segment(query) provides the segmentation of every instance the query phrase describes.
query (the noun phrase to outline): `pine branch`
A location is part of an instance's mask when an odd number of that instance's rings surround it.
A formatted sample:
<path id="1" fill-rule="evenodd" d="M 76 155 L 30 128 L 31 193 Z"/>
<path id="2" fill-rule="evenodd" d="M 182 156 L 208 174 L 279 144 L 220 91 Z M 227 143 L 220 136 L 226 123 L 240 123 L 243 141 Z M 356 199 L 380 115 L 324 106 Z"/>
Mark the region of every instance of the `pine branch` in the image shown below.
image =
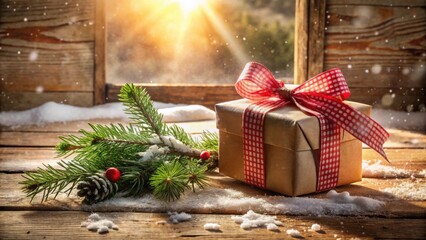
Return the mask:
<path id="1" fill-rule="evenodd" d="M 219 138 L 217 133 L 210 132 L 208 131 L 204 131 L 199 142 L 197 143 L 195 147 L 196 147 L 199 149 L 203 149 L 213 151 L 218 151 L 219 142 Z"/>
<path id="2" fill-rule="evenodd" d="M 54 198 L 61 192 L 71 192 L 78 182 L 94 174 L 98 174 L 110 167 L 118 168 L 122 175 L 118 182 L 119 190 L 129 196 L 139 195 L 147 191 L 153 191 L 155 196 L 170 201 L 178 199 L 185 190 L 191 185 L 194 191 L 196 185 L 202 189 L 207 183 L 206 170 L 216 168 L 218 157 L 217 151 L 218 145 L 218 136 L 214 133 L 205 132 L 201 137 L 201 141 L 197 141 L 182 128 L 175 125 L 168 126 L 162 122 L 162 115 L 154 108 L 149 96 L 146 91 L 131 84 L 126 84 L 122 89 L 119 96 L 126 108 L 126 112 L 134 122 L 128 126 L 117 124 L 104 125 L 90 124 L 92 131 L 80 130 L 81 136 L 72 135 L 60 137 L 61 141 L 56 147 L 58 156 L 67 156 L 74 155 L 74 160 L 67 162 L 61 161 L 59 164 L 62 169 L 55 169 L 51 166 L 45 166 L 45 169 L 38 169 L 35 173 L 24 173 L 23 189 L 32 200 L 37 194 L 43 194 L 42 202 L 47 200 L 49 196 L 55 194 Z M 211 156 L 208 160 L 202 161 L 198 159 L 202 150 L 208 150 Z M 140 152 L 148 153 L 149 159 L 141 159 Z M 161 155 L 157 153 L 160 148 Z"/>
<path id="3" fill-rule="evenodd" d="M 197 185 L 200 189 L 204 189 L 205 186 L 208 185 L 207 181 L 207 177 L 205 173 L 208 169 L 209 168 L 205 165 L 200 164 L 199 161 L 191 160 L 187 162 L 186 166 L 188 175 L 189 175 L 188 180 L 188 182 L 192 185 L 192 189 L 194 193 L 195 191 L 195 185 Z"/>
<path id="4" fill-rule="evenodd" d="M 35 196 L 41 193 L 43 194 L 41 201 L 42 202 L 46 201 L 50 195 L 54 194 L 54 200 L 60 192 L 68 192 L 69 195 L 77 182 L 82 179 L 98 172 L 97 168 L 90 164 L 86 164 L 74 161 L 67 162 L 61 161 L 57 164 L 63 169 L 56 169 L 49 165 L 44 165 L 44 169 L 39 168 L 36 172 L 27 172 L 22 176 L 26 179 L 19 183 L 24 185 L 23 190 L 32 201 Z M 64 189 L 71 184 L 71 187 L 66 190 Z"/>
<path id="5" fill-rule="evenodd" d="M 124 103 L 126 113 L 129 114 L 129 118 L 141 127 L 145 131 L 148 133 L 155 134 L 158 136 L 164 135 L 165 130 L 166 126 L 162 121 L 162 116 L 154 107 L 149 95 L 144 88 L 135 87 L 133 84 L 125 84 L 121 89 L 118 96 L 120 101 Z"/>
<path id="6" fill-rule="evenodd" d="M 197 144 L 193 137 L 185 131 L 182 127 L 178 126 L 175 124 L 172 125 L 167 127 L 167 133 L 175 138 L 184 144 L 193 148 L 197 145 Z"/>
<path id="7" fill-rule="evenodd" d="M 157 197 L 164 200 L 169 201 L 173 201 L 179 199 L 181 195 L 188 187 L 187 183 L 188 177 L 184 167 L 177 161 L 163 163 L 158 169 L 157 169 L 150 179 L 150 184 L 153 189 L 153 194 Z"/>

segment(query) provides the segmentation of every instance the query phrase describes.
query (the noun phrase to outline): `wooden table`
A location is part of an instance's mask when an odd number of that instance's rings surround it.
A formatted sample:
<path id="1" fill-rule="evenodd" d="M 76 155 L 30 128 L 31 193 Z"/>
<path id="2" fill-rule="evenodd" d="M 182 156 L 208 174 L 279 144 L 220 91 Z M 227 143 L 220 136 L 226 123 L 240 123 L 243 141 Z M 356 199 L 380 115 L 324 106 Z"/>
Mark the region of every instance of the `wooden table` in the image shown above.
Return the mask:
<path id="1" fill-rule="evenodd" d="M 262 228 L 245 231 L 230 219 L 230 214 L 214 214 L 192 213 L 193 220 L 177 224 L 157 224 L 157 222 L 167 218 L 167 213 L 127 212 L 106 212 L 101 215 L 111 219 L 120 227 L 119 231 L 112 231 L 105 235 L 99 235 L 80 227 L 80 223 L 88 218 L 89 213 L 82 211 L 78 198 L 62 198 L 50 201 L 45 204 L 31 204 L 21 191 L 18 182 L 22 180 L 21 173 L 27 170 L 32 170 L 44 163 L 52 164 L 56 162 L 53 146 L 58 142 L 57 137 L 61 135 L 74 134 L 81 128 L 88 129 L 85 121 L 77 122 L 48 124 L 43 126 L 26 126 L 13 129 L 2 127 L 0 136 L 0 239 L 84 239 L 107 238 L 129 239 L 186 238 L 198 237 L 202 239 L 221 238 L 263 239 L 267 238 L 280 239 L 292 239 L 284 230 L 292 228 L 299 230 L 304 238 L 347 239 L 353 238 L 364 239 L 378 238 L 383 239 L 426 239 L 426 201 L 411 201 L 396 198 L 388 201 L 382 212 L 373 216 L 301 216 L 281 215 L 277 216 L 284 224 L 281 231 L 272 232 Z M 426 134 L 403 131 L 391 130 L 392 137 L 386 146 L 386 152 L 395 167 L 417 170 L 426 169 Z M 365 178 L 361 182 L 337 188 L 338 192 L 348 190 L 353 195 L 381 198 L 385 197 L 379 189 L 398 183 L 413 182 L 411 178 L 401 179 L 385 179 Z M 244 184 L 216 173 L 213 182 L 217 186 L 231 187 L 244 191 L 252 191 L 256 194 L 265 194 L 261 190 L 250 188 Z M 214 121 L 179 123 L 191 133 L 198 133 L 207 128 L 214 128 Z M 220 231 L 214 232 L 204 230 L 203 225 L 208 222 L 218 222 L 222 224 Z M 364 159 L 378 158 L 377 154 L 367 148 L 362 151 Z M 323 231 L 315 232 L 306 230 L 314 223 L 320 223 Z M 418 179 L 414 182 L 420 187 L 426 183 L 423 179 Z M 323 198 L 325 194 L 315 194 L 310 197 Z M 108 123 L 112 121 L 98 120 L 90 122 Z"/>

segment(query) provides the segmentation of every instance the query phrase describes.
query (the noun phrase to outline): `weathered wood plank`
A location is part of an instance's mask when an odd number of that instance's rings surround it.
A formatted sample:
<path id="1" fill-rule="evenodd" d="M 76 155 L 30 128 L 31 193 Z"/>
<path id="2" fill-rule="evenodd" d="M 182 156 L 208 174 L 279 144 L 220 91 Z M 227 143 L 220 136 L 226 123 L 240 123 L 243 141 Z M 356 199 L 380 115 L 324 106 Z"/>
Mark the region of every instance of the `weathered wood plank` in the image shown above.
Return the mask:
<path id="1" fill-rule="evenodd" d="M 56 153 L 54 149 L 49 147 L 48 148 L 32 147 L 2 147 L 0 150 L 0 172 L 14 172 L 33 171 L 40 167 L 44 164 L 48 164 L 54 166 L 60 160 L 56 158 Z"/>
<path id="2" fill-rule="evenodd" d="M 296 0 L 295 9 L 296 9 L 295 16 L 295 36 L 294 63 L 294 84 L 301 84 L 308 79 L 308 62 L 309 32 L 309 6 L 310 2 L 302 0 Z"/>
<path id="3" fill-rule="evenodd" d="M 236 93 L 235 86 L 231 84 L 215 85 L 193 84 L 176 85 L 174 84 L 135 84 L 135 85 L 144 87 L 150 95 L 152 100 L 169 103 L 188 104 L 200 104 L 213 109 L 216 103 L 233 100 L 242 98 Z M 117 96 L 122 85 L 117 85 L 107 84 L 107 102 L 112 102 L 117 101 Z"/>
<path id="4" fill-rule="evenodd" d="M 314 77 L 323 71 L 324 59 L 324 30 L 326 18 L 326 1 L 322 0 L 310 0 L 309 7 L 309 21 L 308 54 L 309 52 L 308 61 L 308 78 Z M 298 48 L 298 46 L 295 47 Z"/>
<path id="5" fill-rule="evenodd" d="M 426 147 L 426 135 L 423 133 L 414 132 L 395 129 L 387 129 L 390 135 L 389 139 L 387 141 L 384 145 L 385 148 L 421 148 L 425 149 Z"/>
<path id="6" fill-rule="evenodd" d="M 0 128 L 0 146 L 30 146 L 43 147 L 54 146 L 61 140 L 57 137 L 67 135 L 79 135 L 78 131 L 81 129 L 87 130 L 91 130 L 90 126 L 88 125 L 86 121 L 73 121 L 75 122 L 55 123 L 38 126 L 38 125 L 23 126 L 15 128 L 4 127 Z M 206 131 L 214 131 L 216 127 L 214 120 L 209 120 L 205 121 L 188 122 L 174 123 L 169 124 L 175 124 L 185 129 L 188 133 L 195 134 L 200 134 Z M 87 121 L 95 124 L 99 124 L 122 123 L 126 124 L 126 120 L 110 119 L 112 120 L 104 119 L 95 119 L 92 121 Z"/>
<path id="7" fill-rule="evenodd" d="M 59 141 L 58 137 L 71 134 L 76 135 L 80 134 L 73 132 L 48 132 L 42 134 L 38 132 L 0 132 L 0 146 L 24 146 L 47 147 L 51 147 L 56 145 Z"/>
<path id="8" fill-rule="evenodd" d="M 91 120 L 83 121 L 78 121 L 60 122 L 44 124 L 36 125 L 26 125 L 10 127 L 6 126 L 0 126 L 0 130 L 3 132 L 17 132 L 15 133 L 24 132 L 38 132 L 42 133 L 51 132 L 78 132 L 78 130 L 82 129 L 86 130 L 90 130 L 89 122 L 96 124 L 103 124 L 107 125 L 111 123 L 121 123 L 126 124 L 126 120 L 122 119 L 95 119 Z"/>
<path id="9" fill-rule="evenodd" d="M 367 4 L 371 6 L 404 6 L 417 7 L 426 6 L 426 4 L 424 0 L 406 0 L 402 1 L 388 0 L 372 0 L 368 1 L 362 0 L 327 0 L 327 4 L 332 5 L 350 5 L 348 6 L 355 5 L 367 5 Z"/>
<path id="10" fill-rule="evenodd" d="M 414 111 L 419 111 L 419 104 L 426 104 L 425 99 L 426 101 L 424 88 L 414 88 L 398 87 L 400 88 L 389 87 L 371 88 L 366 86 L 364 87 L 350 87 L 351 94 L 350 101 L 354 101 L 368 104 L 380 108 L 392 108 L 396 110 L 401 110 L 406 111 L 410 109 Z"/>
<path id="11" fill-rule="evenodd" d="M 425 60 L 424 51 L 426 31 L 426 10 L 422 7 L 397 7 L 393 6 L 379 7 L 374 7 L 367 4 L 363 6 L 327 5 L 327 18 L 325 44 L 325 68 L 340 67 L 344 73 L 350 86 L 361 87 L 424 87 L 425 72 L 421 65 Z M 365 79 L 375 79 L 367 83 Z"/>
<path id="12" fill-rule="evenodd" d="M 330 0 L 327 4 L 324 53 L 324 69 L 339 67 L 343 72 L 350 88 L 353 92 L 351 100 L 358 101 L 379 106 L 403 110 L 414 105 L 414 109 L 418 109 L 421 104 L 426 104 L 426 98 L 423 88 L 426 84 L 426 72 L 424 66 L 426 59 L 424 48 L 426 44 L 426 5 L 424 1 L 370 1 L 350 0 L 346 1 Z M 397 95 L 393 90 L 400 88 Z M 387 101 L 382 102 L 383 97 L 387 98 Z M 354 90 L 354 88 L 361 90 L 361 92 Z M 361 93 L 364 87 L 364 94 Z"/>
<path id="13" fill-rule="evenodd" d="M 386 148 L 385 152 L 391 162 L 392 166 L 399 167 L 409 167 L 412 169 L 410 166 L 417 169 L 424 169 L 416 165 L 426 165 L 426 148 L 412 149 L 392 149 Z M 379 160 L 383 159 L 378 153 L 373 150 L 369 148 L 362 149 L 362 156 L 363 160 Z M 426 166 L 423 167 L 426 168 Z"/>
<path id="14" fill-rule="evenodd" d="M 41 89 L 45 91 L 93 91 L 93 42 L 94 1 L 88 1 L 82 4 L 75 0 L 65 2 L 51 1 L 35 1 L 31 2 L 20 0 L 22 1 L 2 1 L 0 8 L 0 31 L 3 35 L 0 39 L 1 52 L 0 57 L 0 73 L 1 77 L 0 88 L 4 91 L 34 91 Z"/>
<path id="15" fill-rule="evenodd" d="M 106 43 L 106 30 L 105 7 L 105 1 L 101 0 L 96 0 L 95 11 L 95 20 L 94 39 L 95 43 L 94 56 L 95 65 L 94 84 L 94 104 L 100 104 L 105 103 L 106 97 Z"/>
<path id="16" fill-rule="evenodd" d="M 93 105 L 93 92 L 45 92 L 41 93 L 31 92 L 2 92 L 0 95 L 0 111 L 20 110 L 24 110 L 35 107 L 39 106 L 46 102 L 51 101 L 73 105 L 87 107 Z"/>
<path id="17" fill-rule="evenodd" d="M 48 211 L 39 212 L 29 211 L 2 211 L 0 221 L 0 239 L 37 239 L 41 238 L 66 239 L 99 239 L 107 237 L 121 239 L 159 239 L 182 238 L 223 239 L 291 239 L 286 233 L 287 229 L 297 229 L 304 238 L 334 239 L 339 238 L 369 239 L 373 238 L 388 239 L 424 239 L 426 235 L 424 228 L 426 219 L 382 219 L 359 217 L 303 217 L 277 216 L 285 225 L 278 231 L 268 231 L 264 228 L 243 230 L 231 219 L 231 215 L 199 214 L 193 214 L 190 221 L 177 224 L 160 224 L 156 222 L 168 220 L 168 214 L 144 213 L 122 213 L 118 212 L 102 213 L 100 217 L 107 217 L 120 227 L 118 231 L 113 230 L 106 236 L 91 232 L 84 228 L 80 227 L 80 223 L 86 220 L 90 213 L 80 212 Z M 207 231 L 203 229 L 204 223 L 221 223 L 220 231 Z M 315 223 L 320 224 L 322 232 L 313 232 L 308 229 Z"/>
<path id="18" fill-rule="evenodd" d="M 363 181 L 349 185 L 338 187 L 337 192 L 348 191 L 355 196 L 364 196 L 382 200 L 386 202 L 385 206 L 378 212 L 373 213 L 374 216 L 399 217 L 423 217 L 426 213 L 426 201 L 411 201 L 395 198 L 391 195 L 379 190 L 389 187 L 393 187 L 397 184 L 411 183 L 411 179 L 401 179 L 395 180 L 364 178 Z M 60 194 L 56 200 L 50 200 L 40 205 L 40 196 L 36 196 L 32 204 L 21 190 L 21 186 L 18 183 L 23 180 L 21 174 L 8 174 L 0 173 L 0 183 L 2 187 L 0 189 L 0 209 L 9 210 L 81 210 L 81 199 L 72 194 L 69 198 L 64 194 Z M 246 184 L 217 173 L 211 173 L 211 179 L 210 183 L 212 187 L 225 189 L 230 188 L 244 193 L 248 196 L 253 196 L 276 195 L 275 193 L 264 191 L 260 189 L 254 188 Z M 202 208 L 192 209 L 193 213 L 241 213 L 242 209 L 231 209 L 224 207 L 223 209 L 215 208 L 206 209 Z M 119 208 L 114 211 L 146 211 L 146 209 L 137 209 L 132 206 Z M 326 193 L 308 195 L 313 198 L 325 198 Z M 161 207 L 153 207 L 148 210 L 154 212 L 165 211 Z M 420 178 L 417 183 L 420 188 L 426 182 Z M 366 215 L 373 215 L 369 212 L 365 212 Z M 112 211 L 112 209 L 105 209 L 105 211 Z"/>

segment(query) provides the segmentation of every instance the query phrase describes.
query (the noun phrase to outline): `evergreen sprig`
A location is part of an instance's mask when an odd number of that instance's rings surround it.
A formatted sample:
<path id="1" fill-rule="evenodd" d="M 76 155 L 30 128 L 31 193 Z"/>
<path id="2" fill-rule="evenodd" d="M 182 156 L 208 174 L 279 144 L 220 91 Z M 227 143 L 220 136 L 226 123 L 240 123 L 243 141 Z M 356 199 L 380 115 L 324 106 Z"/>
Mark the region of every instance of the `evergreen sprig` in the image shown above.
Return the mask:
<path id="1" fill-rule="evenodd" d="M 48 165 L 33 172 L 28 172 L 23 175 L 25 180 L 21 182 L 24 192 L 32 199 L 37 195 L 42 194 L 41 202 L 45 201 L 51 196 L 55 197 L 61 192 L 71 193 L 77 183 L 111 167 L 117 168 L 122 174 L 118 182 L 118 191 L 127 196 L 136 196 L 152 191 L 158 198 L 170 201 L 178 199 L 186 189 L 191 188 L 195 191 L 195 186 L 201 189 L 207 185 L 206 171 L 213 169 L 217 166 L 218 158 L 218 137 L 216 133 L 204 132 L 197 141 L 181 127 L 174 125 L 169 126 L 162 122 L 162 116 L 155 108 L 146 90 L 131 84 L 127 84 L 122 87 L 118 98 L 125 105 L 125 110 L 132 122 L 127 126 L 120 124 L 102 125 L 98 124 L 89 124 L 91 131 L 79 130 L 80 135 L 70 135 L 60 137 L 61 142 L 55 147 L 59 158 L 73 156 L 72 160 L 59 162 L 59 169 Z M 198 156 L 201 150 L 209 150 L 212 158 L 202 162 Z M 162 154 L 156 153 L 147 154 L 153 145 L 162 150 Z M 140 157 L 148 154 L 150 158 Z"/>

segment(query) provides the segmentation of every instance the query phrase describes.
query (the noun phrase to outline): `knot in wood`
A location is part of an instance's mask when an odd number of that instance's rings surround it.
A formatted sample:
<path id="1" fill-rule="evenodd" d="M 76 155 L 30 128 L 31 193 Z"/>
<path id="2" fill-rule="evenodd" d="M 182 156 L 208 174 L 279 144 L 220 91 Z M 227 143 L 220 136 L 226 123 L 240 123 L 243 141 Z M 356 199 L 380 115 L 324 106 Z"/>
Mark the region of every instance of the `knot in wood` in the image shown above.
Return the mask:
<path id="1" fill-rule="evenodd" d="M 280 97 L 280 98 L 288 100 L 290 100 L 292 96 L 291 90 L 288 89 L 284 87 L 282 88 L 280 88 L 277 92 Z"/>

